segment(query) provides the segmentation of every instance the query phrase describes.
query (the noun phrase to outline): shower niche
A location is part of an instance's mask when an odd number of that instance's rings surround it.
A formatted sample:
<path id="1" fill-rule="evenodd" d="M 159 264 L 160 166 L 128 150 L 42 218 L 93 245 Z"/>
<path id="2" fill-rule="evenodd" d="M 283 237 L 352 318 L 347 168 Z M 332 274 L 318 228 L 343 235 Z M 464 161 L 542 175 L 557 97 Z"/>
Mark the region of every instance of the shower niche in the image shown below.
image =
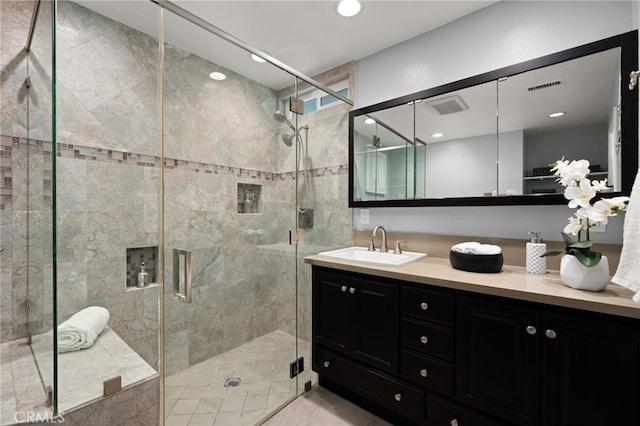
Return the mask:
<path id="1" fill-rule="evenodd" d="M 237 183 L 237 212 L 240 214 L 258 214 L 262 213 L 262 185 L 241 183 Z"/>
<path id="2" fill-rule="evenodd" d="M 148 247 L 126 248 L 126 290 L 132 290 L 153 287 L 157 286 L 157 270 L 158 246 L 152 246 Z"/>

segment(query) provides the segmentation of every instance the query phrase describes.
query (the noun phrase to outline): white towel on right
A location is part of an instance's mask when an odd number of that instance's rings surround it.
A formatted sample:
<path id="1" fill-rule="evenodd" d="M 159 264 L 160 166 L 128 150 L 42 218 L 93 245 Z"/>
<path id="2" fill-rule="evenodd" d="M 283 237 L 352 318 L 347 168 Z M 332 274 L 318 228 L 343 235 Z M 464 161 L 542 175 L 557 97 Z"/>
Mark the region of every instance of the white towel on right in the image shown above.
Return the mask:
<path id="1" fill-rule="evenodd" d="M 105 307 L 92 306 L 81 310 L 59 325 L 57 329 L 57 341 L 58 353 L 68 352 L 87 348 L 91 346 L 107 324 L 110 317 L 109 312 Z"/>
<path id="2" fill-rule="evenodd" d="M 468 254 L 487 255 L 493 255 L 501 253 L 501 247 L 496 245 L 486 244 L 482 244 L 478 242 L 465 242 L 454 245 L 450 249 L 455 252 Z"/>
<path id="3" fill-rule="evenodd" d="M 616 273 L 611 280 L 613 282 L 627 288 L 636 293 L 632 298 L 636 303 L 640 303 L 640 171 L 636 176 L 625 215 L 623 231 L 623 244 L 620 259 Z"/>

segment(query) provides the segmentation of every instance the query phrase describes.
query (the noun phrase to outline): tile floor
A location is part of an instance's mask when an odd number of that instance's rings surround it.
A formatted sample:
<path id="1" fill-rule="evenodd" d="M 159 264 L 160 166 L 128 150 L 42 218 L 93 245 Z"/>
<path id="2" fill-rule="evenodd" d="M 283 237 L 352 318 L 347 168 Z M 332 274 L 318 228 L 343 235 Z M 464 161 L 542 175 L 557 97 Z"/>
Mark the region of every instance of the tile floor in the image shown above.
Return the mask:
<path id="1" fill-rule="evenodd" d="M 392 424 L 385 421 L 354 404 L 315 384 L 311 390 L 298 398 L 265 422 L 263 426 L 345 426 L 349 425 L 360 426 L 392 426 Z"/>
<path id="2" fill-rule="evenodd" d="M 166 426 L 199 425 L 219 425 L 245 426 L 258 424 L 272 412 L 294 398 L 296 394 L 296 379 L 289 379 L 289 365 L 296 357 L 295 336 L 277 331 L 256 339 L 230 351 L 207 360 L 171 376 L 165 379 L 165 402 Z M 300 389 L 311 376 L 309 343 L 301 341 L 299 345 L 299 356 L 304 356 L 307 364 L 306 369 L 299 377 Z M 241 384 L 236 387 L 224 387 L 225 379 L 233 377 L 241 377 Z"/>
<path id="3" fill-rule="evenodd" d="M 25 412 L 39 413 L 43 419 L 50 415 L 51 411 L 46 405 L 46 395 L 35 360 L 30 348 L 26 343 L 26 339 L 20 339 L 2 343 L 0 349 L 0 425 L 14 424 Z"/>

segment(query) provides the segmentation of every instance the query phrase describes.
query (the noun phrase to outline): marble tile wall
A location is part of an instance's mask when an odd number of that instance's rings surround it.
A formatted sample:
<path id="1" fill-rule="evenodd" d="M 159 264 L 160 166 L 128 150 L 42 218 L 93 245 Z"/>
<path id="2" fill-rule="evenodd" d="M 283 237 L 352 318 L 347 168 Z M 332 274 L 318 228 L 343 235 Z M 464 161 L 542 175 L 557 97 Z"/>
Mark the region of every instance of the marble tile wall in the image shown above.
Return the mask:
<path id="1" fill-rule="evenodd" d="M 165 142 L 164 209 L 166 260 L 171 258 L 173 248 L 193 251 L 193 303 L 187 306 L 171 296 L 171 265 L 166 269 L 165 352 L 168 375 L 277 329 L 292 333 L 297 314 L 304 329 L 308 331 L 310 272 L 287 244 L 289 229 L 295 228 L 295 150 L 281 143 L 282 124 L 272 119 L 281 94 L 175 47 L 165 46 Z M 158 245 L 159 167 L 156 114 L 157 105 L 156 80 L 157 43 L 153 38 L 94 13 L 74 3 L 63 1 L 58 4 L 58 79 L 57 154 L 58 302 L 59 322 L 87 305 L 103 305 L 111 311 L 110 327 L 152 366 L 157 367 L 158 288 L 126 292 L 126 248 Z M 315 212 L 314 228 L 306 234 L 304 244 L 314 247 L 331 247 L 351 244 L 351 214 L 347 206 L 347 107 L 335 106 L 300 118 L 300 125 L 309 125 L 308 145 Z M 262 185 L 262 214 L 252 215 L 237 214 L 237 182 Z M 25 138 L 15 114 L 21 105 L 16 101 L 2 107 L 2 135 Z M 22 193 L 16 160 L 11 159 L 11 202 L 15 206 Z M 3 87 L 19 93 L 19 81 L 13 82 L 17 66 L 5 66 L 3 38 Z M 23 26 L 25 13 L 32 11 L 16 1 L 13 9 L 2 18 Z M 20 227 L 20 215 L 7 208 L 1 210 L 3 230 Z M 17 275 L 6 271 L 3 262 L 2 281 L 18 297 L 23 286 L 16 282 Z M 223 86 L 207 77 L 214 68 L 228 74 Z M 46 250 L 42 254 L 44 283 L 52 278 Z M 6 316 L 3 308 L 2 324 L 21 323 L 20 312 Z M 301 277 L 296 311 L 295 264 Z M 45 107 L 39 124 L 43 136 L 47 128 Z M 264 250 L 264 246 L 281 246 L 283 250 Z M 46 168 L 42 168 L 42 181 L 46 182 Z M 3 294 L 3 306 L 11 303 Z M 45 149 L 39 156 L 46 161 Z"/>
<path id="2" fill-rule="evenodd" d="M 51 157 L 43 155 L 45 145 L 42 141 L 47 134 L 50 141 L 51 83 L 50 61 L 51 44 L 47 36 L 46 21 L 51 16 L 48 7 L 44 6 L 38 18 L 30 53 L 25 48 L 33 3 L 8 1 L 0 3 L 0 15 L 2 47 L 0 54 L 1 73 L 0 86 L 0 133 L 3 137 L 0 152 L 0 216 L 2 220 L 0 234 L 0 293 L 0 341 L 5 342 L 26 336 L 28 331 L 52 325 L 51 294 L 46 292 L 46 283 L 51 271 L 51 263 L 44 260 L 51 258 L 52 225 L 51 216 Z M 26 76 L 28 75 L 31 89 L 27 91 Z"/>

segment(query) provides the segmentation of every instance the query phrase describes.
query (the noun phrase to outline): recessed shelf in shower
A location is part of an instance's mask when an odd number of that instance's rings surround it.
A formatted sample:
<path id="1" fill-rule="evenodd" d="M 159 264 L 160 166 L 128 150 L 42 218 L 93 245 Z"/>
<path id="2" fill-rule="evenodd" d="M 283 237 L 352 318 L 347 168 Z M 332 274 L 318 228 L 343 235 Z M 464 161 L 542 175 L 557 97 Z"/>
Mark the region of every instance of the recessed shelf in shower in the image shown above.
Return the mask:
<path id="1" fill-rule="evenodd" d="M 148 247 L 126 248 L 126 290 L 132 290 L 153 287 L 157 286 L 157 268 L 158 246 L 152 246 Z M 145 272 L 146 274 L 143 281 L 140 273 Z"/>
<path id="2" fill-rule="evenodd" d="M 258 214 L 262 213 L 262 185 L 241 183 L 237 183 L 237 212 L 241 214 Z"/>

